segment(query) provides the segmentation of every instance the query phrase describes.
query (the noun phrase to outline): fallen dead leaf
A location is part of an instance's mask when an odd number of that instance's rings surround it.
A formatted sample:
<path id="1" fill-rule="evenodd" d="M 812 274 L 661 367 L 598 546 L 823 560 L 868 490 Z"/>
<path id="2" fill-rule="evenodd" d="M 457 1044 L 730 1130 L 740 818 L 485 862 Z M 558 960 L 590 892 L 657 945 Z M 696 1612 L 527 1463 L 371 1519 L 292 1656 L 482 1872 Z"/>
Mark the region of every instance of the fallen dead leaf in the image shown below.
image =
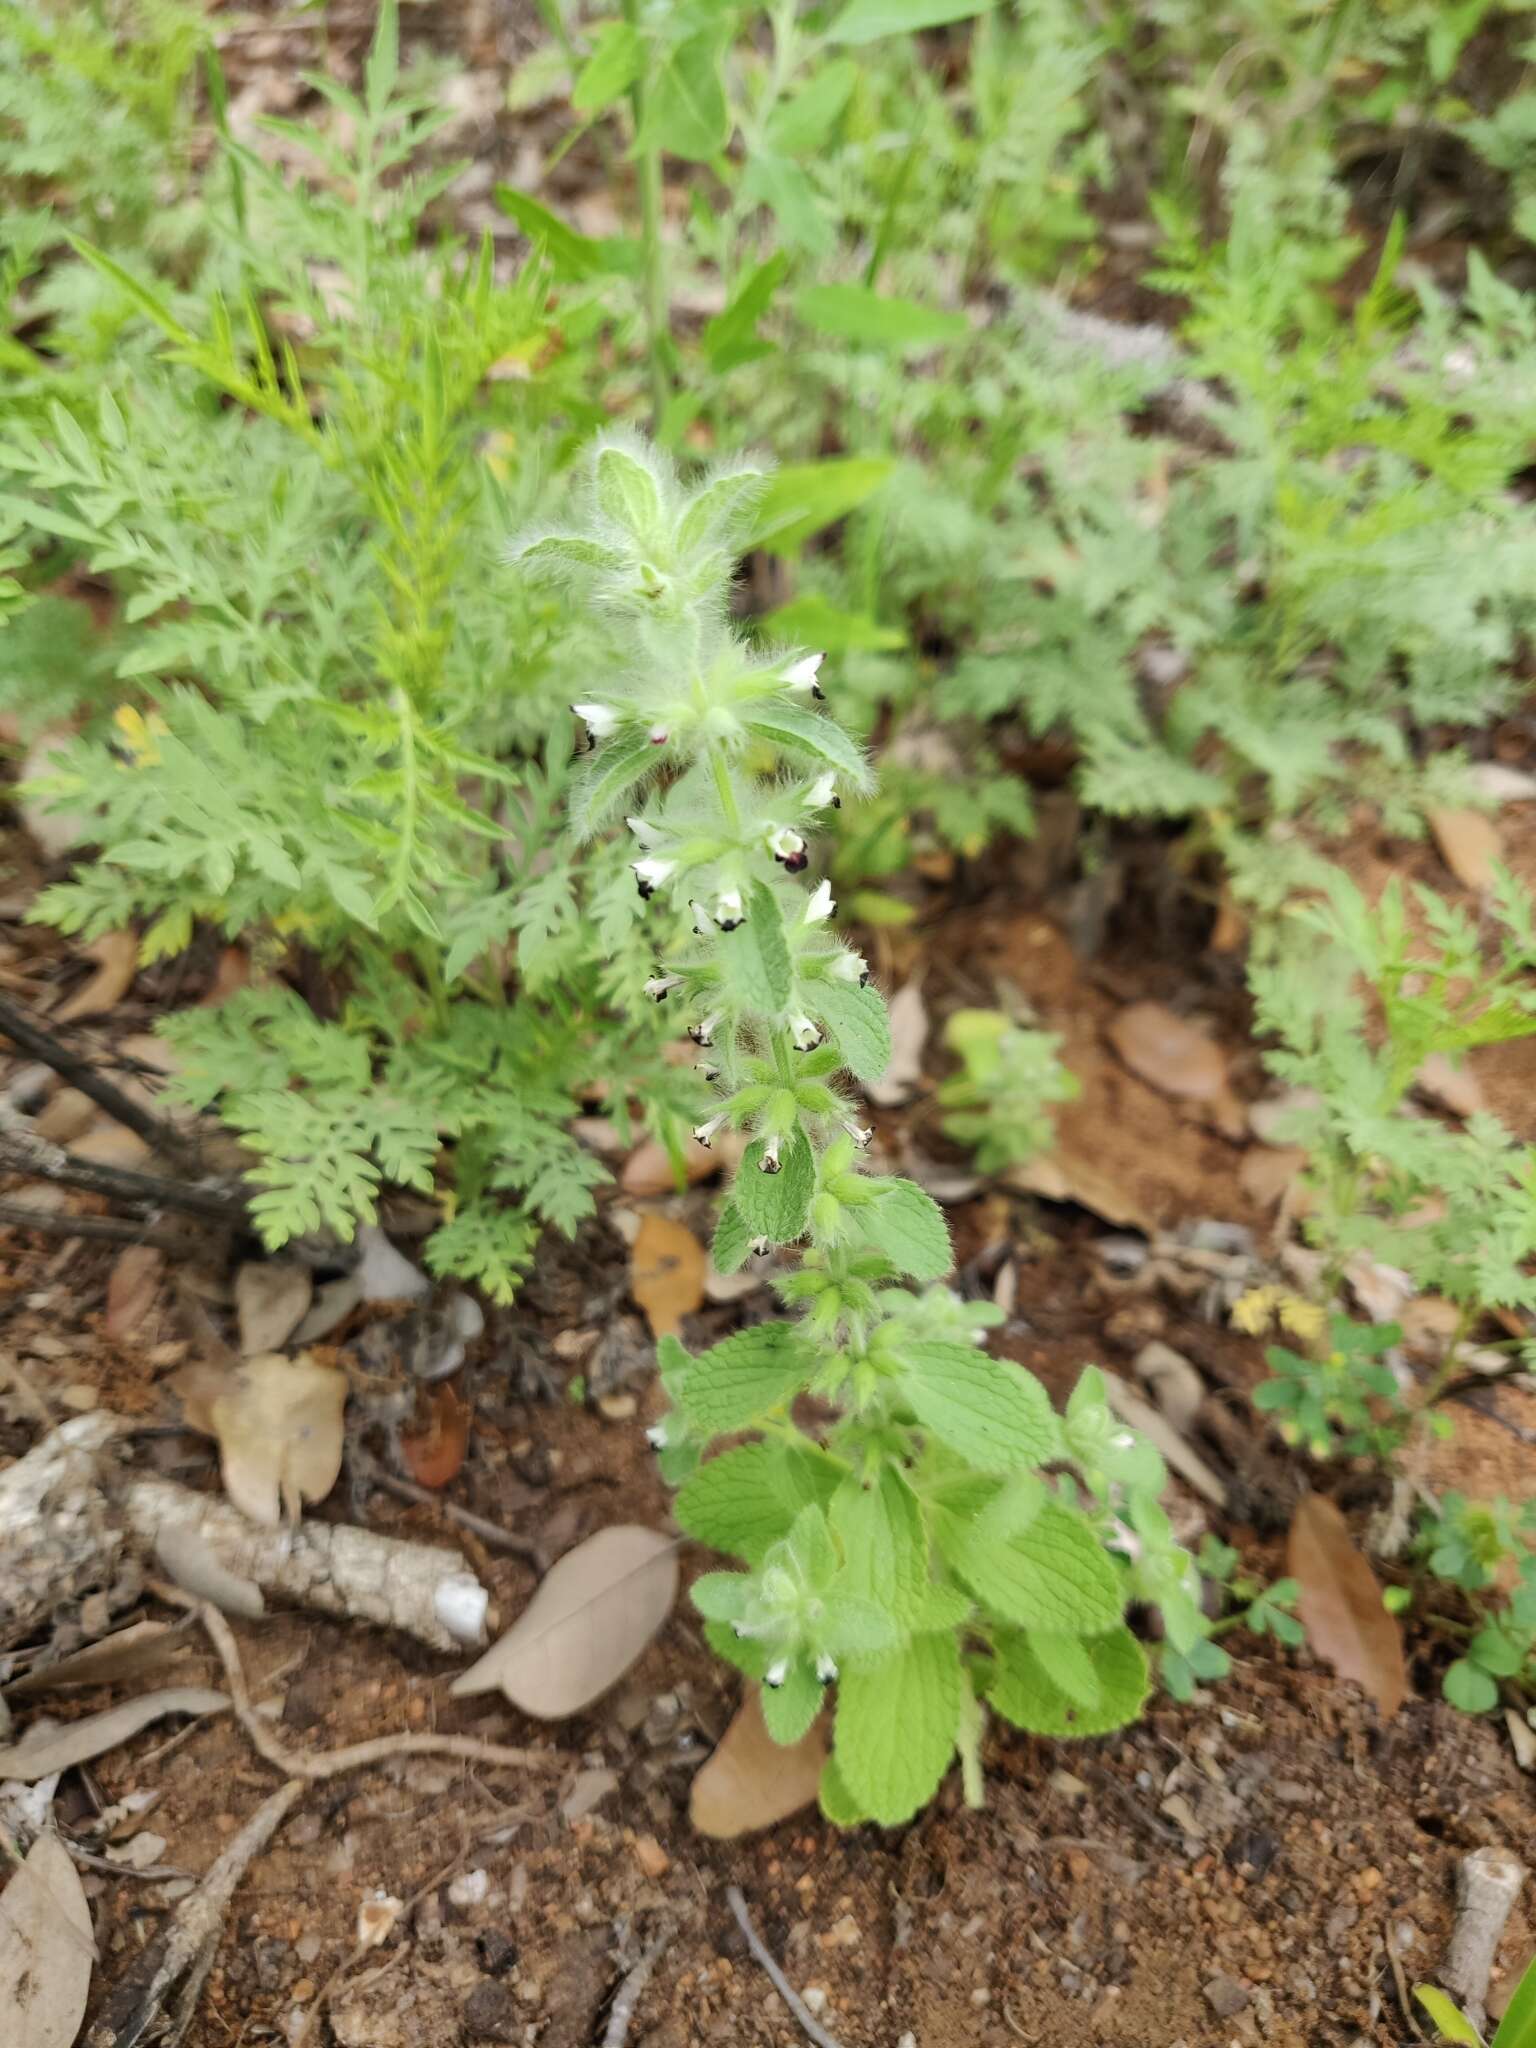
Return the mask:
<path id="1" fill-rule="evenodd" d="M 241 946 L 227 946 L 221 950 L 212 982 L 198 1005 L 199 1009 L 217 1007 L 248 986 L 252 977 L 252 965 L 249 954 Z"/>
<path id="2" fill-rule="evenodd" d="M 679 1335 L 683 1317 L 694 1312 L 702 1304 L 709 1259 L 704 1248 L 686 1225 L 658 1213 L 643 1214 L 631 1252 L 631 1292 L 635 1302 L 643 1310 L 655 1338 Z"/>
<path id="3" fill-rule="evenodd" d="M 96 1104 L 80 1090 L 67 1086 L 58 1091 L 35 1117 L 34 1128 L 38 1136 L 52 1143 L 66 1145 L 88 1129 L 97 1119 L 99 1112 Z"/>
<path id="4" fill-rule="evenodd" d="M 1382 1590 L 1367 1559 L 1355 1545 L 1342 1514 L 1332 1502 L 1314 1493 L 1299 1502 L 1287 1541 L 1287 1572 L 1300 1586 L 1297 1609 L 1312 1649 L 1342 1677 L 1358 1683 L 1387 1721 L 1395 1716 L 1406 1695 L 1407 1682 L 1400 1626 L 1382 1605 Z"/>
<path id="5" fill-rule="evenodd" d="M 411 1477 L 420 1485 L 436 1490 L 448 1484 L 461 1470 L 468 1449 L 473 1411 L 470 1401 L 462 1400 L 452 1385 L 445 1382 L 424 1390 L 424 1400 L 417 1412 L 423 1425 L 409 1434 L 403 1432 L 400 1439 L 401 1452 Z"/>
<path id="6" fill-rule="evenodd" d="M 1111 1173 L 1085 1158 L 1070 1156 L 1061 1150 L 1009 1170 L 1000 1178 L 1004 1187 L 1035 1194 L 1049 1201 L 1073 1203 L 1117 1227 L 1152 1236 L 1157 1228 L 1155 1218 L 1134 1199 Z"/>
<path id="7" fill-rule="evenodd" d="M 864 1091 L 869 1100 L 881 1107 L 897 1106 L 910 1100 L 923 1081 L 923 1058 L 929 1033 L 929 1017 L 918 980 L 910 980 L 891 998 L 888 1005 L 892 1050 L 884 1074 L 876 1081 L 865 1083 Z"/>
<path id="8" fill-rule="evenodd" d="M 675 1541 L 637 1525 L 619 1525 L 596 1532 L 556 1562 L 515 1624 L 450 1687 L 455 1698 L 499 1688 L 514 1706 L 538 1719 L 560 1719 L 580 1711 L 616 1683 L 633 1664 L 666 1621 L 676 1597 L 678 1570 Z"/>
<path id="9" fill-rule="evenodd" d="M 40 1833 L 25 1860 L 0 1897 L 0 2009 L 19 2048 L 72 2048 L 84 2019 L 96 1951 L 90 1911 L 79 1875 L 69 1854 L 53 1832 Z"/>
<path id="10" fill-rule="evenodd" d="M 1480 891 L 1489 887 L 1494 865 L 1502 860 L 1502 845 L 1497 825 L 1491 817 L 1480 811 L 1431 806 L 1425 813 L 1441 857 L 1454 877 L 1469 889 Z"/>
<path id="11" fill-rule="evenodd" d="M 1159 1003 L 1140 1000 L 1123 1008 L 1108 1025 L 1108 1036 L 1117 1054 L 1131 1071 L 1167 1096 L 1216 1105 L 1230 1099 L 1226 1056 L 1209 1034 Z"/>
<path id="12" fill-rule="evenodd" d="M 630 1154 L 619 1177 L 621 1190 L 632 1196 L 659 1196 L 675 1191 L 676 1180 L 670 1156 L 658 1140 L 646 1139 Z M 689 1138 L 682 1147 L 684 1175 L 689 1185 L 707 1179 L 721 1168 L 722 1160 L 718 1153 Z"/>
<path id="13" fill-rule="evenodd" d="M 342 1416 L 349 1386 L 343 1373 L 316 1363 L 307 1353 L 293 1359 L 271 1354 L 250 1359 L 238 1369 L 224 1373 L 201 1366 L 186 1367 L 171 1383 L 183 1400 L 190 1425 L 218 1438 L 225 1493 L 251 1519 L 270 1526 L 298 1518 L 303 1503 L 324 1499 L 339 1475 L 343 1446 Z"/>
<path id="14" fill-rule="evenodd" d="M 236 1275 L 235 1296 L 241 1354 L 249 1356 L 277 1351 L 286 1343 L 309 1310 L 313 1294 L 313 1279 L 310 1270 L 296 1261 L 277 1259 L 242 1263 Z"/>
<path id="15" fill-rule="evenodd" d="M 1260 1210 L 1273 1208 L 1294 1192 L 1297 1196 L 1303 1193 L 1297 1184 L 1308 1160 L 1308 1154 L 1301 1147 L 1250 1145 L 1243 1153 L 1238 1165 L 1238 1181 L 1244 1193 Z M 1297 1204 L 1293 1200 L 1290 1212 L 1299 1213 Z"/>
<path id="16" fill-rule="evenodd" d="M 1378 1260 L 1362 1250 L 1354 1254 L 1345 1266 L 1343 1276 L 1354 1298 L 1374 1324 L 1395 1323 L 1414 1294 L 1413 1281 L 1407 1272 Z"/>
<path id="17" fill-rule="evenodd" d="M 165 1254 L 155 1247 L 134 1245 L 124 1249 L 114 1262 L 107 1285 L 104 1333 L 112 1342 L 121 1344 L 133 1335 L 154 1302 L 165 1267 Z"/>
<path id="18" fill-rule="evenodd" d="M 146 1619 L 105 1637 L 42 1668 L 30 1671 L 5 1688 L 6 1696 L 11 1701 L 74 1686 L 96 1686 L 139 1676 L 169 1661 L 180 1650 L 183 1641 L 182 1632 L 167 1622 Z"/>
<path id="19" fill-rule="evenodd" d="M 137 969 L 138 941 L 132 930 L 106 933 L 83 950 L 83 957 L 96 962 L 96 972 L 52 1014 L 54 1023 L 67 1023 L 106 1013 L 115 1007 L 131 986 Z"/>
<path id="20" fill-rule="evenodd" d="M 822 1715 L 796 1744 L 782 1747 L 770 1738 L 763 1720 L 759 1693 L 755 1688 L 749 1692 L 711 1757 L 692 1779 L 689 1815 L 696 1832 L 718 1839 L 731 1839 L 772 1825 L 815 1801 L 828 1752 L 826 1718 Z"/>
<path id="21" fill-rule="evenodd" d="M 227 1708 L 229 1701 L 224 1694 L 201 1687 L 169 1688 L 143 1695 L 108 1710 L 32 1736 L 20 1743 L 0 1748 L 0 1780 L 13 1779 L 29 1784 L 105 1754 L 123 1744 L 158 1719 L 173 1715 L 199 1715 Z"/>

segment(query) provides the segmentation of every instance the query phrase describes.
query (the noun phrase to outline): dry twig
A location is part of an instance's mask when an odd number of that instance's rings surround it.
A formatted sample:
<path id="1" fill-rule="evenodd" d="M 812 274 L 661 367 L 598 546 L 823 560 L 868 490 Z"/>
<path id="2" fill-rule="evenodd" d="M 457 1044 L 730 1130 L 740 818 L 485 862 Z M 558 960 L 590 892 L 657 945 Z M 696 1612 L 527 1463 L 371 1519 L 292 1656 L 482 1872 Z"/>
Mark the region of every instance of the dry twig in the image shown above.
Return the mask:
<path id="1" fill-rule="evenodd" d="M 1457 1915 L 1446 1960 L 1440 1975 L 1475 2028 L 1482 2028 L 1489 1979 L 1500 1940 L 1527 1873 L 1513 1853 L 1497 1848 L 1482 1848 L 1465 1857 L 1457 1870 Z"/>
<path id="2" fill-rule="evenodd" d="M 172 1257 L 188 1258 L 202 1248 L 191 1237 L 149 1223 L 116 1218 L 85 1216 L 63 1211 L 45 1210 L 7 1199 L 0 1199 L 0 1224 L 46 1236 L 97 1240 L 132 1245 L 147 1245 L 164 1251 Z"/>
<path id="3" fill-rule="evenodd" d="M 78 1188 L 134 1207 L 154 1209 L 170 1208 L 197 1215 L 226 1228 L 244 1227 L 246 1211 L 244 1199 L 237 1193 L 86 1159 L 40 1137 L 13 1114 L 0 1109 L 0 1171 Z"/>
<path id="4" fill-rule="evenodd" d="M 759 1964 L 809 2039 L 820 2048 L 841 2048 L 836 2038 L 821 2027 L 789 1982 L 783 1971 L 766 1948 L 752 1923 L 744 1897 L 739 1887 L 733 1885 L 726 1889 L 726 1898 L 753 1958 Z"/>
<path id="5" fill-rule="evenodd" d="M 624 1978 L 615 1996 L 604 2033 L 602 2048 L 625 2048 L 635 2009 L 658 1962 L 673 1938 L 674 1929 L 668 1925 L 656 1936 Z"/>
<path id="6" fill-rule="evenodd" d="M 0 1034 L 24 1053 L 48 1066 L 117 1121 L 144 1139 L 159 1154 L 185 1171 L 200 1173 L 203 1169 L 197 1145 L 175 1126 L 107 1080 L 88 1056 L 66 1044 L 18 1005 L 0 995 Z"/>
<path id="7" fill-rule="evenodd" d="M 209 1603 L 192 1599 L 173 1587 L 156 1585 L 158 1595 L 197 1614 L 224 1667 L 234 1714 L 263 1759 L 289 1777 L 314 1782 L 403 1756 L 430 1755 L 451 1757 L 488 1766 L 546 1770 L 562 1767 L 569 1759 L 561 1751 L 507 1747 L 467 1736 L 397 1733 L 321 1754 L 290 1751 L 282 1744 L 251 1704 L 234 1635 L 223 1615 Z"/>
<path id="8" fill-rule="evenodd" d="M 541 1546 L 532 1539 L 517 1535 L 426 1488 L 391 1472 L 375 1459 L 367 1458 L 361 1469 L 367 1482 L 410 1504 L 431 1507 L 493 1549 L 499 1549 L 526 1560 L 541 1574 L 549 1569 L 548 1561 Z M 353 1451 L 353 1461 L 358 1463 L 358 1453 Z"/>

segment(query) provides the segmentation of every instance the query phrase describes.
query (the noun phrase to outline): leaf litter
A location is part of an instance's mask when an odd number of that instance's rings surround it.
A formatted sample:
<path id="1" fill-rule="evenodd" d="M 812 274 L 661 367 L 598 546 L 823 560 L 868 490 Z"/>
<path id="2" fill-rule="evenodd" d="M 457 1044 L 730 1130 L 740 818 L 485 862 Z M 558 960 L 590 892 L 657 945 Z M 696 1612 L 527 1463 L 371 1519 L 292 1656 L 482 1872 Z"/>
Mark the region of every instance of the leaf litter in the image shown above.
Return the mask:
<path id="1" fill-rule="evenodd" d="M 75 1865 L 56 1833 L 42 1832 L 0 1897 L 0 2014 L 5 2017 L 6 2038 L 18 2048 L 72 2048 L 85 2015 L 96 1951 L 90 1909 Z"/>
<path id="2" fill-rule="evenodd" d="M 182 1397 L 189 1425 L 219 1441 L 222 1480 L 228 1497 L 253 1520 L 274 1527 L 285 1517 L 296 1522 L 304 1504 L 323 1500 L 339 1477 L 344 1445 L 343 1412 L 348 1394 L 346 1375 L 303 1354 L 294 1359 L 271 1354 L 250 1359 L 234 1371 L 198 1365 L 184 1368 L 171 1384 Z"/>

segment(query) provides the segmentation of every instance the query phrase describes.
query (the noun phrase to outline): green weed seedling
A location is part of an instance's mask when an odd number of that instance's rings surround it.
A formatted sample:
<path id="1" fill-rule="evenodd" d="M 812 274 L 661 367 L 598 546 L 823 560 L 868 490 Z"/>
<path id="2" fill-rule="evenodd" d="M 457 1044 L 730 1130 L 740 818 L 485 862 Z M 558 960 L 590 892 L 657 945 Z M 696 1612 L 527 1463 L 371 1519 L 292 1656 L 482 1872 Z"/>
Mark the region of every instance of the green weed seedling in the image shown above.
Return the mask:
<path id="1" fill-rule="evenodd" d="M 1492 2039 L 1488 2044 L 1455 2003 L 1436 1986 L 1424 1984 L 1414 1986 L 1414 1995 L 1429 2016 L 1441 2039 L 1460 2048 L 1536 2048 L 1536 1961 L 1528 1964 Z"/>
<path id="2" fill-rule="evenodd" d="M 828 712 L 820 655 L 753 651 L 729 622 L 726 600 L 734 547 L 765 479 L 748 467 L 728 468 L 688 491 L 649 448 L 617 436 L 598 445 L 584 518 L 568 530 L 532 535 L 518 552 L 624 623 L 633 654 L 578 706 L 594 748 L 571 805 L 585 835 L 626 815 L 635 885 L 658 929 L 650 996 L 688 1026 L 718 1101 L 694 1133 L 706 1145 L 730 1128 L 748 1139 L 714 1235 L 714 1263 L 727 1274 L 778 1246 L 805 1245 L 800 1265 L 775 1284 L 795 1318 L 745 1328 L 695 1358 L 672 1338 L 658 1352 L 671 1410 L 651 1433 L 687 1533 L 742 1560 L 745 1570 L 708 1572 L 693 1590 L 714 1648 L 763 1688 L 765 1722 L 776 1741 L 797 1742 L 836 1692 L 823 1809 L 838 1823 L 906 1821 L 929 1800 L 958 1753 L 969 1799 L 980 1800 L 984 1714 L 1051 1736 L 1100 1733 L 1136 1718 L 1149 1686 L 1148 1657 L 1124 1619 L 1131 1601 L 1159 1609 L 1169 1644 L 1186 1655 L 1206 1632 L 1197 1573 L 1156 1502 L 1165 1477 L 1158 1454 L 1114 1418 L 1097 1371 L 1085 1372 L 1060 1418 L 1038 1380 L 980 1348 L 995 1311 L 963 1302 L 939 1284 L 952 1265 L 948 1231 L 937 1205 L 910 1181 L 860 1170 L 870 1137 L 842 1078 L 876 1079 L 891 1053 L 887 1011 L 862 958 L 836 938 L 831 884 L 805 881 L 815 839 L 843 794 L 870 787 L 867 760 Z M 805 1394 L 836 1407 L 836 1420 L 814 1432 L 794 1418 Z"/>
<path id="3" fill-rule="evenodd" d="M 955 1013 L 946 1021 L 945 1042 L 962 1062 L 961 1071 L 939 1085 L 943 1130 L 956 1141 L 972 1148 L 981 1171 L 994 1172 L 1027 1161 L 1050 1147 L 1055 1133 L 1048 1106 L 1075 1098 L 1080 1084 L 1059 1059 L 1060 1036 L 1014 1024 L 999 1011 L 967 1009 Z"/>

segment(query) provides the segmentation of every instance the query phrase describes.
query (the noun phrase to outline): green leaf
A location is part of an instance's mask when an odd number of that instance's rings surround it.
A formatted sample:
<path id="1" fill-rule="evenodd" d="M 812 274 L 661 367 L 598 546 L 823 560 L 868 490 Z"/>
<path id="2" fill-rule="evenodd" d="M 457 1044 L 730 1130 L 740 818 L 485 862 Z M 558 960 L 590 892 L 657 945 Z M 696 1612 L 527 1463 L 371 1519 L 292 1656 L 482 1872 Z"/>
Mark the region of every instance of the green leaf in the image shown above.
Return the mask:
<path id="1" fill-rule="evenodd" d="M 925 350 L 964 339 L 971 331 L 966 315 L 929 307 L 909 299 L 883 296 L 859 284 L 830 284 L 805 287 L 796 298 L 796 311 L 804 322 L 836 340 L 893 353 Z"/>
<path id="2" fill-rule="evenodd" d="M 722 80 L 720 36 L 714 29 L 688 37 L 671 50 L 646 91 L 644 121 L 635 143 L 635 153 L 661 151 L 686 160 L 704 161 L 721 153 L 730 137 L 731 123 Z"/>
<path id="3" fill-rule="evenodd" d="M 622 444 L 610 443 L 599 448 L 592 470 L 596 498 L 600 510 L 643 542 L 654 541 L 660 523 L 661 498 L 657 480 L 648 465 Z"/>
<path id="4" fill-rule="evenodd" d="M 800 1741 L 814 1721 L 823 1703 L 824 1688 L 815 1678 L 810 1667 L 802 1657 L 792 1664 L 782 1684 L 776 1687 L 764 1684 L 760 1696 L 764 1725 L 774 1742 L 788 1746 Z"/>
<path id="5" fill-rule="evenodd" d="M 728 1451 L 703 1463 L 679 1490 L 673 1506 L 678 1525 L 689 1535 L 712 1548 L 759 1566 L 770 1547 L 787 1535 L 800 1506 L 785 1468 L 781 1450 L 756 1442 Z"/>
<path id="6" fill-rule="evenodd" d="M 898 1825 L 912 1818 L 936 1792 L 952 1760 L 963 1679 L 958 1648 L 952 1633 L 917 1636 L 893 1655 L 845 1670 L 839 1680 L 835 1724 L 835 1753 L 839 1777 L 852 1802 L 881 1824 Z"/>
<path id="7" fill-rule="evenodd" d="M 1414 1996 L 1429 2015 L 1440 2037 L 1463 2048 L 1483 2048 L 1482 2037 L 1443 1991 L 1433 1985 L 1422 1984 L 1414 1987 Z M 1495 2048 L 1499 2048 L 1499 2036 L 1495 2036 Z"/>
<path id="8" fill-rule="evenodd" d="M 722 1207 L 717 1223 L 711 1251 L 712 1264 L 720 1275 L 729 1275 L 739 1270 L 750 1253 L 752 1236 L 734 1203 L 726 1202 Z"/>
<path id="9" fill-rule="evenodd" d="M 1100 1735 L 1129 1724 L 1141 1714 L 1150 1682 L 1146 1655 L 1129 1629 L 1121 1626 L 1085 1643 L 1100 1687 L 1099 1703 L 1089 1708 L 1076 1703 L 1054 1682 L 1023 1633 L 1005 1632 L 997 1636 L 997 1661 L 987 1694 L 988 1701 L 1007 1721 L 1028 1732 L 1053 1737 Z"/>
<path id="10" fill-rule="evenodd" d="M 806 1358 L 796 1326 L 786 1323 L 767 1323 L 738 1332 L 695 1359 L 682 1387 L 681 1404 L 690 1421 L 710 1436 L 743 1429 L 786 1401 L 800 1388 L 807 1374 Z"/>
<path id="11" fill-rule="evenodd" d="M 852 0 L 830 27 L 829 41 L 851 45 L 864 44 L 888 35 L 903 34 L 967 19 L 991 11 L 997 0 Z"/>
<path id="12" fill-rule="evenodd" d="M 819 1791 L 819 1806 L 824 1817 L 833 1825 L 842 1828 L 850 1828 L 860 1825 L 870 1817 L 849 1791 L 839 1770 L 835 1756 L 829 1758 L 823 1769 Z"/>
<path id="13" fill-rule="evenodd" d="M 845 1557 L 845 1581 L 849 1591 L 886 1609 L 907 1629 L 916 1626 L 929 1588 L 928 1546 L 919 1503 L 894 1466 L 883 1465 L 874 1486 L 864 1486 L 853 1476 L 844 1481 L 830 1501 L 828 1515 Z"/>
<path id="14" fill-rule="evenodd" d="M 1081 1516 L 1050 1502 L 1022 1532 L 1000 1543 L 982 1538 L 975 1526 L 950 1515 L 939 1522 L 939 1539 L 947 1561 L 989 1610 L 1002 1619 L 1051 1634 L 1097 1636 L 1121 1621 L 1124 1605 L 1120 1579 L 1089 1524 Z"/>
<path id="15" fill-rule="evenodd" d="M 761 144 L 747 157 L 739 189 L 740 201 L 746 206 L 765 205 L 773 214 L 784 248 L 819 257 L 831 252 L 836 240 L 836 231 L 807 172 L 791 158 Z"/>
<path id="16" fill-rule="evenodd" d="M 788 257 L 778 250 L 749 273 L 725 308 L 708 322 L 703 331 L 703 344 L 712 371 L 718 375 L 771 351 L 771 345 L 756 338 L 756 326 L 771 305 L 772 297 L 788 266 Z"/>
<path id="17" fill-rule="evenodd" d="M 1536 2048 L 1536 1960 L 1527 1965 L 1500 2022 L 1491 2048 Z"/>
<path id="18" fill-rule="evenodd" d="M 851 96 L 859 76 L 857 61 L 842 57 L 820 66 L 801 90 L 774 106 L 765 129 L 769 149 L 792 157 L 821 149 Z"/>
<path id="19" fill-rule="evenodd" d="M 872 776 L 865 758 L 857 743 L 831 718 L 790 705 L 776 704 L 754 706 L 743 721 L 749 734 L 791 754 L 803 756 L 836 769 L 853 791 L 864 792 L 871 786 Z"/>
<path id="20" fill-rule="evenodd" d="M 614 270 L 617 266 L 606 245 L 572 229 L 535 198 L 501 182 L 494 187 L 493 197 L 500 210 L 515 221 L 532 244 L 542 247 L 556 276 L 575 281 Z"/>
<path id="21" fill-rule="evenodd" d="M 876 1201 L 856 1211 L 856 1221 L 870 1243 L 907 1275 L 920 1281 L 940 1280 L 953 1267 L 953 1253 L 948 1226 L 938 1204 L 912 1181 L 895 1180 L 885 1188 Z"/>
<path id="22" fill-rule="evenodd" d="M 579 838 L 589 838 L 604 824 L 627 794 L 658 768 L 657 750 L 643 729 L 610 737 L 597 751 L 569 800 L 571 823 Z"/>
<path id="23" fill-rule="evenodd" d="M 877 1081 L 884 1073 L 891 1058 L 892 1046 L 888 1012 L 883 998 L 875 988 L 829 976 L 807 988 L 806 997 L 850 1070 L 861 1081 Z"/>
<path id="24" fill-rule="evenodd" d="M 597 35 L 590 55 L 577 76 L 571 91 L 570 104 L 578 113 L 598 112 L 621 97 L 641 74 L 644 62 L 644 44 L 638 30 L 627 21 L 614 20 L 604 24 Z"/>
<path id="25" fill-rule="evenodd" d="M 746 917 L 734 933 L 724 935 L 725 985 L 734 1001 L 761 1020 L 777 1021 L 789 1001 L 793 987 L 793 976 L 781 905 L 775 892 L 763 881 L 754 882 L 748 898 Z"/>
<path id="26" fill-rule="evenodd" d="M 766 1141 L 757 1138 L 746 1149 L 732 1191 L 732 1201 L 751 1237 L 765 1237 L 775 1244 L 789 1243 L 804 1235 L 815 1185 L 815 1163 L 808 1138 L 798 1124 L 781 1142 L 779 1172 L 770 1174 L 761 1170 Z"/>
<path id="27" fill-rule="evenodd" d="M 1060 1454 L 1059 1424 L 1043 1385 L 1020 1367 L 994 1359 L 973 1346 L 942 1340 L 915 1340 L 900 1343 L 902 1394 L 923 1426 L 980 1471 L 1004 1473 L 1037 1466 Z"/>
<path id="28" fill-rule="evenodd" d="M 690 1588 L 690 1597 L 697 1611 L 706 1619 L 735 1623 L 745 1611 L 752 1584 L 751 1576 L 746 1573 L 730 1572 L 711 1572 L 701 1576 Z"/>
<path id="29" fill-rule="evenodd" d="M 762 618 L 762 631 L 776 641 L 823 649 L 832 656 L 849 652 L 893 652 L 907 645 L 907 635 L 900 628 L 883 625 L 867 614 L 840 609 L 819 591 L 805 592 Z"/>
<path id="30" fill-rule="evenodd" d="M 1029 1632 L 1028 1646 L 1051 1682 L 1077 1706 L 1090 1709 L 1096 1708 L 1102 1700 L 1103 1690 L 1088 1642 L 1076 1635 L 1037 1630 Z"/>
<path id="31" fill-rule="evenodd" d="M 1459 1658 L 1448 1667 L 1442 1679 L 1442 1691 L 1447 1700 L 1462 1711 L 1473 1714 L 1487 1713 L 1497 1706 L 1499 1698 L 1498 1683 L 1489 1673 L 1466 1658 Z"/>
<path id="32" fill-rule="evenodd" d="M 783 467 L 775 474 L 758 507 L 750 545 L 786 556 L 797 553 L 803 542 L 866 502 L 893 474 L 896 462 L 886 457 L 851 456 Z"/>

